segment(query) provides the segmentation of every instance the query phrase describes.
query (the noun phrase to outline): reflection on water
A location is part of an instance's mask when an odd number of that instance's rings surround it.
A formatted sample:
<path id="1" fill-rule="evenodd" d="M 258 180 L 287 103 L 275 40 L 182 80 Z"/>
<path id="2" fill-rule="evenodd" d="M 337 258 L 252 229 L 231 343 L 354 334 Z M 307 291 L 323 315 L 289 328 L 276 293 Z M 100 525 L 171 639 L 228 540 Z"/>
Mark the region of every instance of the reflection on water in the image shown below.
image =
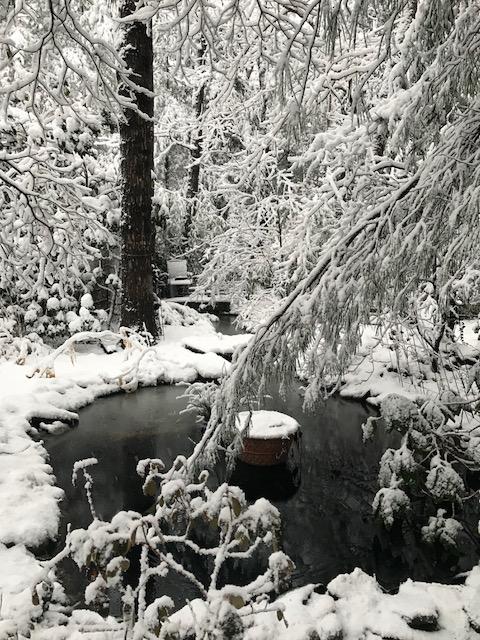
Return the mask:
<path id="1" fill-rule="evenodd" d="M 371 503 L 375 492 L 378 460 L 382 450 L 391 443 L 382 435 L 373 443 L 363 444 L 360 427 L 370 411 L 361 404 L 334 397 L 318 406 L 314 413 L 302 412 L 302 400 L 297 390 L 292 390 L 284 400 L 276 396 L 266 399 L 265 408 L 284 412 L 296 418 L 302 426 L 301 470 L 293 476 L 284 468 L 256 468 L 240 463 L 233 473 L 231 483 L 238 483 L 252 500 L 262 496 L 269 498 L 281 512 L 283 524 L 283 548 L 295 562 L 294 586 L 311 582 L 324 584 L 339 573 L 348 572 L 357 566 L 374 575 L 386 588 L 393 588 L 406 578 L 447 580 L 458 569 L 429 556 L 413 541 L 406 547 L 401 544 L 403 534 L 388 535 L 372 520 Z M 159 457 L 168 465 L 179 454 L 188 453 L 202 434 L 193 414 L 178 414 L 185 405 L 181 387 L 163 386 L 127 395 L 119 395 L 101 399 L 81 411 L 78 427 L 64 434 L 48 437 L 46 444 L 59 485 L 67 491 L 63 507 L 64 520 L 74 527 L 86 526 L 91 518 L 81 487 L 71 487 L 71 470 L 75 460 L 95 456 L 100 462 L 92 471 L 95 479 L 94 496 L 97 514 L 108 520 L 120 509 L 131 509 L 143 512 L 151 506 L 151 499 L 142 495 L 141 482 L 135 471 L 138 460 L 147 457 Z M 189 598 L 197 595 L 173 578 L 172 591 Z M 465 559 L 464 570 L 471 567 Z M 76 582 L 73 590 L 81 591 Z"/>
<path id="2" fill-rule="evenodd" d="M 377 528 L 371 516 L 371 503 L 375 492 L 378 461 L 382 446 L 386 446 L 381 437 L 374 443 L 363 444 L 361 425 L 370 412 L 363 405 L 338 398 L 332 398 L 318 406 L 315 412 L 305 414 L 302 410 L 302 397 L 292 390 L 284 400 L 274 397 L 267 400 L 266 407 L 290 414 L 302 424 L 301 482 L 295 492 L 286 478 L 286 495 L 278 499 L 278 485 L 266 485 L 266 494 L 279 509 L 282 516 L 284 549 L 295 561 L 294 585 L 308 582 L 325 583 L 339 573 L 350 571 L 357 566 L 371 573 L 376 573 L 384 584 L 392 586 L 398 581 L 398 577 L 379 554 L 373 542 Z M 256 471 L 251 467 L 248 477 L 247 492 L 252 499 L 262 494 L 262 475 L 265 471 L 259 470 L 258 484 L 255 480 Z M 243 469 L 237 469 L 232 479 L 241 474 Z M 273 482 L 282 482 L 282 477 L 272 478 Z"/>
<path id="3" fill-rule="evenodd" d="M 288 466 L 284 464 L 272 466 L 254 466 L 245 463 L 239 460 L 229 479 L 229 483 L 233 485 L 240 486 L 244 492 L 248 500 L 252 502 L 259 498 L 264 497 L 268 498 L 272 503 L 276 502 L 281 503 L 290 500 L 298 491 L 301 484 L 301 458 L 297 458 L 294 463 Z"/>
<path id="4" fill-rule="evenodd" d="M 94 480 L 94 497 L 97 513 L 100 518 L 109 519 L 120 509 L 147 510 L 151 504 L 151 498 L 143 496 L 141 488 L 143 482 L 136 474 L 136 463 L 143 458 L 162 458 L 167 465 L 178 455 L 189 451 L 199 437 L 200 431 L 193 414 L 178 414 L 185 406 L 185 400 L 177 398 L 185 391 L 182 386 L 163 386 L 150 389 L 144 389 L 132 394 L 121 394 L 99 399 L 93 404 L 81 410 L 78 427 L 58 436 L 48 437 L 46 444 L 58 483 L 66 492 L 63 513 L 65 518 L 73 527 L 84 526 L 89 517 L 89 509 L 84 499 L 81 481 L 76 488 L 71 486 L 71 472 L 74 460 L 95 456 L 100 463 L 92 469 Z"/>

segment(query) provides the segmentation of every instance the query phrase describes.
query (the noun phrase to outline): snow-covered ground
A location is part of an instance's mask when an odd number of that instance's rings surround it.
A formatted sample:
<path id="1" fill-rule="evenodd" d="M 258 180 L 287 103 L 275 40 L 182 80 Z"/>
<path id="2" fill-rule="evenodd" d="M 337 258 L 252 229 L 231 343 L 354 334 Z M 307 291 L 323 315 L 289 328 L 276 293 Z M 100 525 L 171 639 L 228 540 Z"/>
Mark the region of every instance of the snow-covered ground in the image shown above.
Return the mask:
<path id="1" fill-rule="evenodd" d="M 431 362 L 424 357 L 424 350 L 414 335 L 409 336 L 403 348 L 396 348 L 395 341 L 375 326 L 369 326 L 364 329 L 361 346 L 357 356 L 344 377 L 339 393 L 344 397 L 365 399 L 371 405 L 379 405 L 383 398 L 392 393 L 400 394 L 412 399 L 420 397 L 437 396 L 440 389 L 450 387 L 462 394 L 462 381 L 466 381 L 469 376 L 459 370 L 452 372 L 443 369 L 439 375 L 432 371 Z M 480 343 L 476 332 L 477 320 L 466 320 L 463 324 L 462 341 L 452 345 L 460 359 L 470 358 L 474 360 L 480 357 Z"/>
<path id="2" fill-rule="evenodd" d="M 323 640 L 376 640 L 386 638 L 390 640 L 425 640 L 430 637 L 440 640 L 466 640 L 479 638 L 473 627 L 478 630 L 480 597 L 480 568 L 476 567 L 471 573 L 463 586 L 452 586 L 414 582 L 409 580 L 401 585 L 398 594 L 385 594 L 374 578 L 357 568 L 350 574 L 339 575 L 329 583 L 325 594 L 315 593 L 315 586 L 310 584 L 285 594 L 276 601 L 283 611 L 283 617 L 279 620 L 276 612 L 258 613 L 246 620 L 251 626 L 244 635 L 244 640 L 307 640 L 314 637 Z M 187 637 L 193 623 L 191 610 L 185 607 L 177 616 L 183 637 Z M 198 622 L 204 612 L 204 604 L 200 601 L 194 601 L 193 610 Z"/>
<path id="3" fill-rule="evenodd" d="M 189 349 L 195 352 L 204 353 L 212 352 L 222 355 L 231 355 L 237 347 L 247 345 L 253 334 L 224 335 L 222 334 L 210 334 L 189 336 L 182 340 L 182 344 Z"/>
<path id="4" fill-rule="evenodd" d="M 477 640 L 480 629 L 480 568 L 476 567 L 466 579 L 465 585 L 442 585 L 408 581 L 401 585 L 398 594 L 385 594 L 374 579 L 357 568 L 350 574 L 339 575 L 329 583 L 325 594 L 316 593 L 315 585 L 310 584 L 282 595 L 274 602 L 274 608 L 283 612 L 280 616 L 273 610 L 249 615 L 247 607 L 240 611 L 245 628 L 242 640 L 382 640 L 429 640 Z M 106 619 L 91 611 L 77 610 L 61 625 L 47 626 L 47 621 L 31 635 L 32 640 L 123 640 L 125 632 L 121 623 L 112 619 Z M 178 635 L 172 636 L 182 640 L 203 635 L 193 635 L 194 629 L 208 628 L 207 611 L 204 601 L 195 600 L 170 617 L 170 623 Z"/>

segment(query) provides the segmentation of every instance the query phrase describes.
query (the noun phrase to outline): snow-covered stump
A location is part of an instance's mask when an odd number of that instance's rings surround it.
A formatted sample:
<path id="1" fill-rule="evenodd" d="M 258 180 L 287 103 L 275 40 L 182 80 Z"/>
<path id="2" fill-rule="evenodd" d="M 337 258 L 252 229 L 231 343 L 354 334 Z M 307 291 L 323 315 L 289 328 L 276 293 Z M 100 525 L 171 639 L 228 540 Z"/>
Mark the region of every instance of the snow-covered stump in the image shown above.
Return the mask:
<path id="1" fill-rule="evenodd" d="M 243 447 L 238 459 L 248 464 L 260 466 L 272 466 L 286 463 L 293 443 L 298 441 L 300 430 L 300 425 L 295 419 L 285 414 L 274 411 L 260 410 L 256 411 L 244 411 L 237 414 L 236 424 L 237 428 L 242 435 Z"/>

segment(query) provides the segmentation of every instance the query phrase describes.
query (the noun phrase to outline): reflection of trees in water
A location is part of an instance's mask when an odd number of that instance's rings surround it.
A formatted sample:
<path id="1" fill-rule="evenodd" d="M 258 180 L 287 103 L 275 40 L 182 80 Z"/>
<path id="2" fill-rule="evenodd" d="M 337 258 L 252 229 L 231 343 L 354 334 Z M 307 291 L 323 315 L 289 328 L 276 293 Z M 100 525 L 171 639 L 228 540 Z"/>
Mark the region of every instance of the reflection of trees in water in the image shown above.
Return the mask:
<path id="1" fill-rule="evenodd" d="M 376 479 L 375 465 L 370 464 L 366 458 L 356 455 L 346 440 L 339 439 L 338 441 L 308 442 L 304 449 L 302 460 L 302 484 L 294 500 L 285 505 L 278 505 L 282 513 L 286 551 L 292 555 L 297 565 L 298 582 L 306 580 L 318 582 L 324 582 L 340 572 L 349 571 L 357 565 L 369 570 L 369 558 L 371 547 L 371 505 Z"/>
<path id="2" fill-rule="evenodd" d="M 418 522 L 406 521 L 388 532 L 372 518 L 371 502 L 377 487 L 376 466 L 369 455 L 361 457 L 351 455 L 351 450 L 343 451 L 336 442 L 332 447 L 323 448 L 321 460 L 314 461 L 317 451 L 309 452 L 312 462 L 304 467 L 302 473 L 302 485 L 294 500 L 286 504 L 277 504 L 283 515 L 285 550 L 296 561 L 297 569 L 295 577 L 297 585 L 306 581 L 326 582 L 340 572 L 347 572 L 358 566 L 377 577 L 380 583 L 390 589 L 408 577 L 424 580 L 449 580 L 458 571 L 470 569 L 475 563 L 475 547 L 466 541 L 460 558 L 439 547 L 430 547 L 420 541 Z"/>

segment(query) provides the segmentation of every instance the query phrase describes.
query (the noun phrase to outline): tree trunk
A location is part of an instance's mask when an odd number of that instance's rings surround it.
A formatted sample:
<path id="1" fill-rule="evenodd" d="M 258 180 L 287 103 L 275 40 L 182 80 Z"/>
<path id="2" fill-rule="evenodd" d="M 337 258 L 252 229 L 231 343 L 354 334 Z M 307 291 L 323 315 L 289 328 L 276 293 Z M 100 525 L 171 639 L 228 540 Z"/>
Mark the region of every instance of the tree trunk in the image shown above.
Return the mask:
<path id="1" fill-rule="evenodd" d="M 158 334 L 154 301 L 152 260 L 154 255 L 155 234 L 152 219 L 154 132 L 153 120 L 146 119 L 132 109 L 126 109 L 124 115 L 124 120 L 120 126 L 120 142 L 122 189 L 121 235 L 121 269 L 122 291 L 121 320 L 122 325 L 142 329 L 144 325 L 155 338 Z M 151 34 L 143 23 L 136 22 L 126 26 L 124 58 L 127 66 L 133 71 L 133 82 L 153 92 L 153 48 Z M 154 107 L 154 98 L 138 91 L 135 95 L 138 109 L 147 116 L 153 119 Z M 121 18 L 130 15 L 135 9 L 137 0 L 123 0 L 120 10 Z M 126 87 L 123 92 L 128 95 Z"/>
<path id="2" fill-rule="evenodd" d="M 194 219 L 196 215 L 197 207 L 196 199 L 198 194 L 200 183 L 200 165 L 199 161 L 202 153 L 203 131 L 199 128 L 193 142 L 193 148 L 191 156 L 192 160 L 192 166 L 190 172 L 186 197 L 187 199 L 187 204 L 185 224 L 185 238 L 188 245 L 190 239 L 191 229 Z M 196 115 L 198 119 L 201 115 L 205 96 L 205 87 L 203 84 L 197 95 L 196 106 Z"/>
<path id="3" fill-rule="evenodd" d="M 193 141 L 193 147 L 191 156 L 192 160 L 192 165 L 190 171 L 186 196 L 187 202 L 185 223 L 184 230 L 185 243 L 187 248 L 190 240 L 191 229 L 197 210 L 197 204 L 196 199 L 198 195 L 200 184 L 200 160 L 203 149 L 203 131 L 200 125 L 195 135 Z M 204 81 L 197 92 L 195 103 L 195 112 L 196 120 L 199 121 L 204 111 L 206 99 L 206 86 Z M 199 53 L 200 67 L 204 66 L 206 62 L 206 55 L 207 47 L 205 39 L 202 37 Z"/>

